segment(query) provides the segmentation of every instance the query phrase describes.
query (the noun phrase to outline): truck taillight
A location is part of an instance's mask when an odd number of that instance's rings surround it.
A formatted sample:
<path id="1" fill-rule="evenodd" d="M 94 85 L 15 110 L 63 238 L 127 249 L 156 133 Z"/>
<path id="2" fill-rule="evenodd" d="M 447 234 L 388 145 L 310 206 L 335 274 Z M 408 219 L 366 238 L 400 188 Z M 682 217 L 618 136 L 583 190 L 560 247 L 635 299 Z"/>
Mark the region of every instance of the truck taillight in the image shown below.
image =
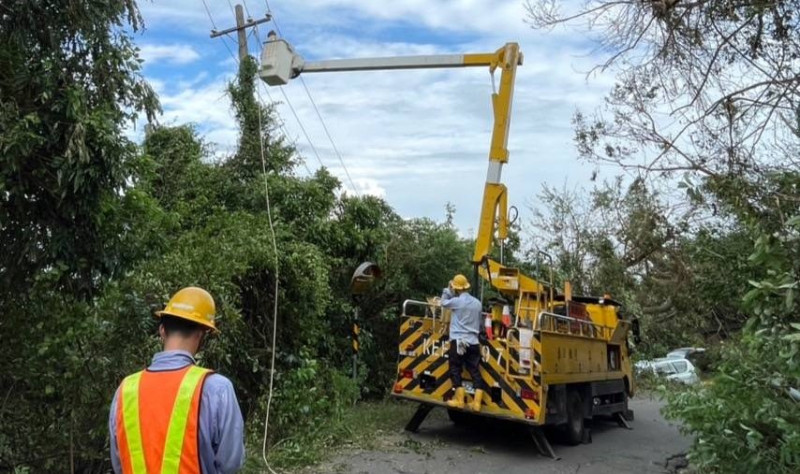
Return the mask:
<path id="1" fill-rule="evenodd" d="M 393 389 L 394 393 L 402 393 L 404 389 L 403 388 L 402 384 L 399 382 L 395 384 Z"/>
<path id="2" fill-rule="evenodd" d="M 533 390 L 523 388 L 520 393 L 521 398 L 527 400 L 532 400 L 536 402 L 537 403 L 539 403 L 539 393 Z"/>
<path id="3" fill-rule="evenodd" d="M 411 369 L 405 369 L 401 371 L 400 374 L 402 378 L 408 378 L 413 379 L 414 377 L 414 371 Z"/>

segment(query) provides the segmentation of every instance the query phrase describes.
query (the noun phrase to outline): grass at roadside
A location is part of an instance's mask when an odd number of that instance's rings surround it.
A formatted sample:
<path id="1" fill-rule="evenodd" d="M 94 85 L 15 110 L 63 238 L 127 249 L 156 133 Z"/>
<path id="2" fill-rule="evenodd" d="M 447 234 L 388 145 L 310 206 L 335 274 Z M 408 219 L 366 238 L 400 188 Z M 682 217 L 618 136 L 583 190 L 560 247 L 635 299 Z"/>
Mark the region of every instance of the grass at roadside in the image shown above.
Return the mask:
<path id="1" fill-rule="evenodd" d="M 399 402 L 390 399 L 378 402 L 363 402 L 343 409 L 340 415 L 303 436 L 282 440 L 271 448 L 268 459 L 272 468 L 279 472 L 297 469 L 320 462 L 345 449 L 354 448 L 366 449 L 377 448 L 386 434 L 400 432 L 413 414 L 416 408 L 414 404 Z M 264 473 L 265 469 L 261 456 L 261 446 L 254 443 L 248 446 L 248 458 L 243 473 Z"/>

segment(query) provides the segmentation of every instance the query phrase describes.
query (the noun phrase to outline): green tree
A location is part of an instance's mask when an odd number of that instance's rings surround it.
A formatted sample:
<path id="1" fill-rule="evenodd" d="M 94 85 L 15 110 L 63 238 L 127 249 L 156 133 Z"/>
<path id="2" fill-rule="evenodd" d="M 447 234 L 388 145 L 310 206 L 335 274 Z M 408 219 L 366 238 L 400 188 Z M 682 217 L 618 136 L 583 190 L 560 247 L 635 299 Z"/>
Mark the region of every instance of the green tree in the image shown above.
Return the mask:
<path id="1" fill-rule="evenodd" d="M 116 384 L 107 351 L 120 341 L 104 323 L 100 307 L 95 304 L 111 278 L 123 274 L 143 251 L 143 227 L 130 227 L 130 220 L 146 216 L 158 219 L 150 199 L 129 189 L 137 149 L 123 133 L 142 111 L 149 120 L 159 108 L 155 96 L 140 74 L 140 62 L 130 36 L 142 26 L 134 1 L 74 2 L 53 0 L 35 2 L 9 1 L 0 6 L 0 131 L 0 234 L 4 247 L 0 261 L 0 330 L 4 336 L 0 354 L 5 362 L 0 372 L 4 401 L 0 408 L 3 427 L 0 437 L 0 470 L 11 471 L 18 467 L 43 471 L 71 465 L 78 471 L 91 472 L 103 465 L 105 438 L 102 409 L 109 401 L 108 387 Z"/>
<path id="2" fill-rule="evenodd" d="M 128 142 L 122 132 L 139 110 L 152 115 L 157 109 L 154 95 L 139 76 L 139 61 L 129 35 L 141 25 L 134 2 L 7 2 L 0 6 L 0 65 L 12 73 L 0 77 L 2 168 L 0 172 L 0 234 L 8 245 L 0 261 L 0 329 L 4 336 L 0 354 L 6 362 L 0 370 L 0 420 L 0 471 L 44 472 L 69 466 L 77 472 L 108 472 L 107 407 L 122 377 L 145 366 L 160 346 L 153 315 L 177 289 L 189 285 L 203 286 L 215 296 L 220 336 L 210 340 L 197 359 L 234 380 L 251 439 L 262 436 L 273 336 L 277 337 L 274 402 L 268 443 L 302 455 L 297 439 L 313 440 L 318 426 L 334 419 L 361 395 L 383 397 L 394 376 L 399 311 L 404 298 L 432 295 L 456 272 L 466 267 L 470 248 L 450 224 L 401 219 L 387 203 L 375 197 L 339 195 L 340 182 L 325 169 L 301 179 L 293 171 L 301 158 L 276 130 L 275 110 L 256 101 L 255 61 L 246 58 L 228 89 L 240 131 L 239 145 L 232 157 L 215 157 L 191 125 L 147 126 L 141 147 Z M 348 294 L 349 277 L 361 260 L 377 261 L 387 276 L 373 292 L 357 303 Z M 359 382 L 342 375 L 349 367 L 349 329 L 356 303 L 365 319 L 364 348 Z M 279 301 L 278 332 L 273 334 L 273 305 Z M 307 459 L 294 454 L 291 463 Z"/>
<path id="3" fill-rule="evenodd" d="M 702 206 L 711 223 L 696 230 L 687 246 L 692 280 L 701 284 L 694 300 L 685 301 L 677 286 L 672 303 L 686 308 L 689 302 L 721 319 L 719 308 L 735 314 L 733 320 L 749 319 L 742 331 L 725 344 L 718 372 L 711 384 L 671 398 L 668 414 L 683 420 L 685 430 L 695 435 L 691 461 L 700 467 L 718 472 L 794 472 L 798 463 L 800 420 L 791 414 L 797 405 L 792 390 L 799 385 L 796 292 L 798 287 L 797 242 L 798 164 L 798 86 L 800 71 L 796 58 L 800 55 L 798 2 L 794 0 L 771 1 L 749 0 L 734 3 L 721 0 L 634 2 L 593 0 L 561 17 L 559 1 L 527 2 L 530 20 L 538 28 L 585 21 L 610 56 L 600 67 L 616 73 L 617 83 L 607 97 L 605 108 L 595 113 L 578 112 L 575 117 L 576 139 L 580 156 L 594 163 L 609 163 L 684 187 L 683 204 Z"/>
<path id="4" fill-rule="evenodd" d="M 158 106 L 155 96 L 140 74 L 140 62 L 128 31 L 140 29 L 141 20 L 134 1 L 72 2 L 57 0 L 32 2 L 20 1 L 4 2 L 0 20 L 0 67 L 5 72 L 0 79 L 0 193 L 0 236 L 5 246 L 0 262 L 0 290 L 17 294 L 30 287 L 41 271 L 56 277 L 50 281 L 71 294 L 88 298 L 104 277 L 124 269 L 124 263 L 117 258 L 117 246 L 124 229 L 107 225 L 118 223 L 111 217 L 118 211 L 129 173 L 127 166 L 135 154 L 135 147 L 122 132 L 142 111 L 151 119 Z"/>

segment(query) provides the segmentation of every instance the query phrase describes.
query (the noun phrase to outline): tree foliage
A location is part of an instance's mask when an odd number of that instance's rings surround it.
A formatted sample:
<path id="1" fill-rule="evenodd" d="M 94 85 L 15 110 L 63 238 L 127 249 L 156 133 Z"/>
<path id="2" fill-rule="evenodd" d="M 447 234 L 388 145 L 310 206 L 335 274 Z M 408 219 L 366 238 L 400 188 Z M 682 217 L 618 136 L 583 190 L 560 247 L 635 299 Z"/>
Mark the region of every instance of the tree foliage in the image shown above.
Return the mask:
<path id="1" fill-rule="evenodd" d="M 797 241 L 800 165 L 797 160 L 800 62 L 798 1 L 663 0 L 648 2 L 592 0 L 578 7 L 554 0 L 527 3 L 530 21 L 536 28 L 582 24 L 588 27 L 609 57 L 597 68 L 615 73 L 617 81 L 601 110 L 575 113 L 576 143 L 581 156 L 592 163 L 611 163 L 633 172 L 652 187 L 667 183 L 669 207 L 695 208 L 700 219 L 685 219 L 662 211 L 663 222 L 677 230 L 660 249 L 660 274 L 636 278 L 632 283 L 640 291 L 667 296 L 681 319 L 693 313 L 708 324 L 717 324 L 725 340 L 716 376 L 709 385 L 672 397 L 668 410 L 695 438 L 691 456 L 694 464 L 716 472 L 795 472 L 798 463 L 800 422 L 791 412 L 796 411 L 800 344 L 796 295 L 799 283 Z M 664 277 L 676 282 L 668 292 L 659 291 L 659 280 Z M 734 321 L 747 321 L 740 332 Z"/>
<path id="2" fill-rule="evenodd" d="M 747 0 L 734 3 L 724 0 L 695 1 L 661 0 L 650 2 L 595 0 L 566 14 L 559 13 L 562 2 L 552 0 L 543 2 L 527 2 L 530 20 L 539 27 L 584 23 L 594 27 L 595 38 L 610 55 L 599 68 L 615 72 L 619 81 L 608 97 L 605 112 L 591 116 L 576 114 L 577 142 L 582 154 L 595 160 L 619 164 L 627 168 L 660 172 L 688 170 L 703 178 L 798 165 L 796 153 L 798 133 L 798 57 L 800 50 L 798 2 L 791 0 L 771 1 Z"/>
<path id="3" fill-rule="evenodd" d="M 0 290 L 16 292 L 32 284 L 35 276 L 46 269 L 53 278 L 51 282 L 72 294 L 89 297 L 102 277 L 120 270 L 121 264 L 114 252 L 115 241 L 125 236 L 113 217 L 123 204 L 120 195 L 126 186 L 127 168 L 136 148 L 122 133 L 140 111 L 151 118 L 158 108 L 153 92 L 140 75 L 140 62 L 127 29 L 135 31 L 140 27 L 141 19 L 133 1 L 87 2 L 42 1 L 34 2 L 21 1 L 4 2 L 0 16 L 0 67 L 4 72 L 0 81 L 0 192 L 0 234 L 4 247 L 0 262 Z"/>
<path id="4" fill-rule="evenodd" d="M 122 133 L 138 111 L 157 112 L 155 96 L 139 75 L 140 60 L 128 34 L 141 24 L 134 2 L 5 2 L 0 9 L 0 65 L 8 72 L 0 79 L 2 164 L 0 172 L 0 229 L 5 247 L 0 262 L 1 356 L 5 362 L 0 370 L 0 471 L 59 471 L 70 465 L 78 472 L 108 472 L 107 407 L 121 378 L 145 366 L 159 347 L 154 314 L 178 288 L 190 285 L 205 287 L 215 297 L 221 336 L 211 339 L 198 356 L 200 362 L 233 379 L 252 441 L 260 436 L 269 383 L 274 301 L 279 302 L 274 401 L 268 442 L 291 450 L 296 436 L 307 436 L 361 396 L 383 397 L 394 378 L 399 309 L 403 299 L 434 293 L 469 261 L 469 247 L 451 225 L 425 220 L 403 220 L 380 198 L 340 194 L 340 182 L 325 169 L 300 179 L 293 170 L 301 158 L 278 132 L 273 108 L 256 100 L 255 62 L 248 57 L 228 90 L 241 134 L 233 156 L 215 156 L 191 125 L 148 126 L 142 144 L 132 144 Z M 386 276 L 372 293 L 355 302 L 349 295 L 348 282 L 356 266 L 366 259 L 380 264 Z M 350 380 L 350 330 L 356 307 L 361 314 L 363 351 L 357 381 Z"/>
<path id="5" fill-rule="evenodd" d="M 639 318 L 644 336 L 641 348 L 649 355 L 662 355 L 671 347 L 717 341 L 727 338 L 741 329 L 747 319 L 740 296 L 750 288 L 748 281 L 760 275 L 746 262 L 752 246 L 749 234 L 740 226 L 705 225 L 690 231 L 697 223 L 694 210 L 683 205 L 671 206 L 643 180 L 637 180 L 627 185 L 619 179 L 599 185 L 589 192 L 562 190 L 545 187 L 532 206 L 535 218 L 527 230 L 534 248 L 548 252 L 554 259 L 557 283 L 570 280 L 576 289 L 585 294 L 610 294 L 624 305 L 627 312 Z"/>

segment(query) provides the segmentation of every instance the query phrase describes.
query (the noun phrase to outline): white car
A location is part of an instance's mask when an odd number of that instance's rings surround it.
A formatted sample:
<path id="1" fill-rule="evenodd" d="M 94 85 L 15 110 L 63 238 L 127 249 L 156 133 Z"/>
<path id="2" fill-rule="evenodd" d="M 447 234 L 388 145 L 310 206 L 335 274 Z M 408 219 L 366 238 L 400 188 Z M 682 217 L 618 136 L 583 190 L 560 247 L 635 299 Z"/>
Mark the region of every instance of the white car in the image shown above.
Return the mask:
<path id="1" fill-rule="evenodd" d="M 674 358 L 664 358 L 646 361 L 640 361 L 635 364 L 636 369 L 640 371 L 649 371 L 659 376 L 665 377 L 668 380 L 674 380 L 689 385 L 697 384 L 700 380 L 694 366 L 689 360 Z"/>
<path id="2" fill-rule="evenodd" d="M 706 350 L 705 348 L 697 347 L 685 347 L 683 348 L 679 348 L 672 351 L 667 354 L 665 358 L 676 359 L 690 359 L 693 357 L 701 357 L 705 354 Z"/>

